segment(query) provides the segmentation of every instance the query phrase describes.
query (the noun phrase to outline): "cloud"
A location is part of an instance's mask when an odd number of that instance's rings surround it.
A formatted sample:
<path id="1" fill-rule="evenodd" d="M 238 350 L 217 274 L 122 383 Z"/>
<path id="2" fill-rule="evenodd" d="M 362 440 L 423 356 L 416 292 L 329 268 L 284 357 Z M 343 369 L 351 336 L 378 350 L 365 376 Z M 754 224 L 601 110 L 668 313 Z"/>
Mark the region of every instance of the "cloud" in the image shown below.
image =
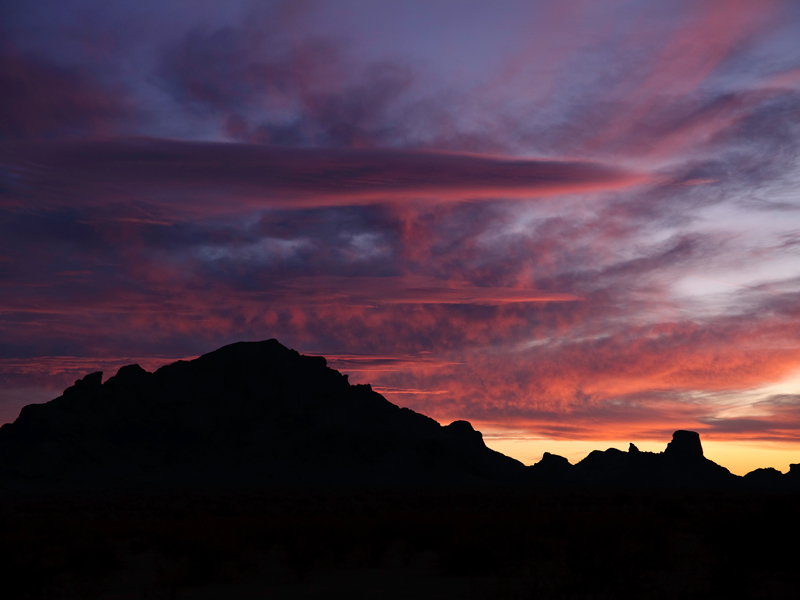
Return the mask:
<path id="1" fill-rule="evenodd" d="M 288 39 L 271 24 L 258 20 L 238 27 L 228 26 L 217 29 L 195 28 L 165 51 L 157 68 L 157 76 L 163 87 L 185 108 L 199 114 L 221 119 L 223 133 L 234 140 L 289 146 L 306 145 L 341 147 L 373 146 L 402 139 L 407 133 L 400 123 L 409 119 L 392 118 L 394 112 L 407 112 L 402 99 L 415 78 L 410 67 L 387 61 L 361 65 L 348 56 L 341 44 L 325 38 L 313 37 L 300 41 Z"/>
<path id="2" fill-rule="evenodd" d="M 88 73 L 79 69 L 53 66 L 44 60 L 25 55 L 7 44 L 0 46 L 0 89 L 4 90 L 0 97 L 0 140 L 50 139 L 64 137 L 82 137 L 98 135 L 109 135 L 118 131 L 125 118 L 132 114 L 131 103 L 120 91 L 106 89 Z"/>
<path id="3" fill-rule="evenodd" d="M 572 294 L 537 291 L 533 289 L 478 287 L 460 282 L 448 281 L 438 281 L 430 277 L 412 276 L 378 277 L 371 278 L 356 277 L 317 276 L 296 278 L 285 284 L 288 294 L 281 300 L 294 304 L 311 304 L 328 303 L 335 304 L 362 303 L 387 304 L 431 304 L 496 305 L 512 303 L 552 302 L 577 301 L 583 299 Z"/>
<path id="4" fill-rule="evenodd" d="M 749 0 L 731 2 L 711 1 L 693 4 L 682 16 L 682 26 L 674 29 L 665 28 L 658 33 L 668 38 L 648 60 L 642 61 L 615 88 L 607 90 L 629 109 L 616 112 L 601 132 L 587 142 L 589 147 L 629 145 L 632 137 L 639 137 L 638 151 L 648 141 L 651 146 L 650 152 L 663 150 L 665 146 L 674 146 L 679 143 L 674 133 L 669 141 L 657 136 L 638 136 L 642 129 L 647 130 L 654 119 L 659 119 L 667 111 L 674 113 L 688 98 L 690 105 L 697 105 L 702 96 L 696 93 L 745 43 L 754 37 L 775 14 L 775 4 L 768 2 L 754 2 Z M 698 139 L 704 135 L 703 127 L 714 128 L 707 123 L 684 123 L 681 132 L 684 139 L 680 146 L 684 148 L 689 138 Z"/>
<path id="5" fill-rule="evenodd" d="M 329 366 L 343 372 L 365 372 L 369 373 L 382 372 L 401 372 L 411 368 L 418 370 L 434 370 L 457 364 L 461 364 L 435 358 L 431 356 L 429 351 L 423 351 L 417 354 L 399 355 L 378 355 L 374 354 L 366 355 L 344 354 L 324 354 Z M 401 388 L 383 388 L 388 391 Z M 403 391 L 410 393 L 407 389 Z"/>
<path id="6" fill-rule="evenodd" d="M 772 394 L 745 406 L 741 407 L 736 411 L 737 415 L 725 414 L 707 416 L 699 420 L 716 436 L 744 440 L 748 439 L 763 440 L 795 440 L 800 432 L 800 394 Z"/>
<path id="7" fill-rule="evenodd" d="M 0 144 L 0 160 L 5 171 L 18 179 L 17 184 L 41 206 L 72 204 L 78 195 L 84 203 L 107 203 L 110 198 L 128 198 L 133 194 L 152 194 L 168 205 L 179 203 L 207 211 L 225 212 L 233 208 L 304 207 L 382 202 L 394 198 L 460 201 L 470 198 L 533 197 L 624 188 L 644 182 L 647 176 L 598 163 L 481 156 L 432 151 L 335 149 L 289 149 L 247 144 L 202 143 L 144 139 L 37 144 Z M 18 202 L 12 194 L 10 203 Z"/>

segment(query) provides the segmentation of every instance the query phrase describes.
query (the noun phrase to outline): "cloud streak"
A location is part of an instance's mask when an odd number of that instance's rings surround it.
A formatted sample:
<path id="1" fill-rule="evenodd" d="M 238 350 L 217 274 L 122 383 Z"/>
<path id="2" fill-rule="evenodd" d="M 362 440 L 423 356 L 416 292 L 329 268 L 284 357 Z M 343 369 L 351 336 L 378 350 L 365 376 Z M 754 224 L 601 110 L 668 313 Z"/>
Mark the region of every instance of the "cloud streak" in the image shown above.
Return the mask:
<path id="1" fill-rule="evenodd" d="M 321 276 L 296 278 L 286 285 L 290 293 L 283 300 L 292 304 L 312 304 L 329 303 L 334 304 L 360 303 L 391 304 L 445 304 L 468 305 L 498 305 L 510 303 L 525 303 L 577 301 L 583 299 L 572 294 L 547 292 L 528 289 L 487 287 L 476 287 L 457 282 L 449 282 L 447 286 L 432 278 L 407 276 L 374 278 Z"/>
<path id="2" fill-rule="evenodd" d="M 131 193 L 163 195 L 167 190 L 174 197 L 191 194 L 190 204 L 223 212 L 231 198 L 238 207 L 307 207 L 385 202 L 391 199 L 431 199 L 437 201 L 460 201 L 465 198 L 534 197 L 625 188 L 645 181 L 647 176 L 593 162 L 514 159 L 430 151 L 358 149 L 280 148 L 248 144 L 181 142 L 150 139 L 39 144 L 9 143 L 0 145 L 0 162 L 21 197 L 33 195 L 45 206 L 71 202 L 76 194 L 90 194 L 83 202 L 106 202 L 109 195 L 124 198 Z M 23 201 L 9 193 L 6 206 L 17 206 Z"/>

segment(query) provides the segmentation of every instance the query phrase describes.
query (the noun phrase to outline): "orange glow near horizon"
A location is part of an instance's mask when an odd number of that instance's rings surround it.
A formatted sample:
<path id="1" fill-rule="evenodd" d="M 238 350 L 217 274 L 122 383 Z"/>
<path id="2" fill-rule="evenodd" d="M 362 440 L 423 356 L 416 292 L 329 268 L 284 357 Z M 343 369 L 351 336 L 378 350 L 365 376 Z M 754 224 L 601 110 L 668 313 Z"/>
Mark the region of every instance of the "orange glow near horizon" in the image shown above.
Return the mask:
<path id="1" fill-rule="evenodd" d="M 631 442 L 641 451 L 660 453 L 664 451 L 670 439 L 666 439 L 662 442 L 651 440 L 575 440 L 527 438 L 522 436 L 511 439 L 483 432 L 485 444 L 490 448 L 518 460 L 528 466 L 540 461 L 544 452 L 564 456 L 574 465 L 594 450 L 606 450 L 610 448 L 627 451 Z M 726 468 L 733 473 L 740 476 L 759 468 L 774 468 L 784 473 L 788 472 L 791 464 L 800 464 L 800 442 L 793 441 L 771 442 L 748 442 L 701 439 L 705 457 Z"/>

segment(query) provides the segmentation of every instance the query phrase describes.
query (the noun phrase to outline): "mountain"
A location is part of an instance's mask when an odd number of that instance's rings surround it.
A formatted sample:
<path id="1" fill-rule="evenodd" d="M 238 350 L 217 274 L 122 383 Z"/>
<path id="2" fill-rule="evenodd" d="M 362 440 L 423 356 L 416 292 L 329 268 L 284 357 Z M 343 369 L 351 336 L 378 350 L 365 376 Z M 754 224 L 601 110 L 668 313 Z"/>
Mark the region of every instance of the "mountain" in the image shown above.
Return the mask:
<path id="1" fill-rule="evenodd" d="M 574 466 L 565 458 L 545 452 L 541 461 L 530 467 L 486 447 L 480 433 L 464 420 L 442 426 L 429 417 L 390 403 L 368 385 L 350 385 L 346 376 L 328 367 L 323 356 L 303 356 L 273 340 L 231 344 L 191 361 L 179 361 L 150 373 L 135 364 L 123 367 L 103 384 L 101 372 L 89 374 L 49 403 L 25 406 L 14 423 L 0 426 L 0 486 L 83 485 L 97 486 L 130 485 L 249 483 L 255 484 L 372 485 L 495 483 L 594 488 L 699 488 L 800 489 L 800 464 L 784 475 L 773 469 L 759 469 L 741 478 L 705 457 L 697 432 L 677 430 L 663 453 L 641 452 L 631 443 L 628 452 L 612 449 L 592 452 Z"/>
<path id="2" fill-rule="evenodd" d="M 639 488 L 720 489 L 744 489 L 769 491 L 800 490 L 800 464 L 792 464 L 788 473 L 784 474 L 772 468 L 757 469 L 740 478 L 704 456 L 699 434 L 692 431 L 678 430 L 673 433 L 672 439 L 662 453 L 642 452 L 632 442 L 627 452 L 612 448 L 605 451 L 596 450 L 573 466 L 566 458 L 545 452 L 541 461 L 530 467 L 530 480 L 536 484 L 586 488 Z"/>
<path id="3" fill-rule="evenodd" d="M 612 448 L 605 451 L 595 450 L 574 466 L 561 457 L 548 455 L 531 468 L 534 473 L 534 479 L 540 483 L 565 484 L 592 487 L 600 486 L 617 487 L 665 487 L 720 488 L 739 486 L 740 478 L 732 474 L 725 468 L 704 457 L 699 433 L 680 430 L 674 432 L 672 440 L 662 453 L 642 452 L 631 442 L 628 452 Z"/>
<path id="4" fill-rule="evenodd" d="M 521 463 L 486 447 L 480 434 L 465 420 L 443 426 L 428 417 L 390 403 L 367 385 L 349 385 L 347 376 L 327 367 L 324 357 L 303 356 L 273 340 L 229 345 L 191 361 L 179 361 L 149 373 L 137 365 L 125 366 L 103 384 L 101 372 L 89 374 L 51 402 L 25 406 L 15 422 L 0 427 L 0 482 L 51 482 L 87 484 L 238 481 L 340 484 L 353 483 L 394 483 L 520 481 L 527 471 Z"/>

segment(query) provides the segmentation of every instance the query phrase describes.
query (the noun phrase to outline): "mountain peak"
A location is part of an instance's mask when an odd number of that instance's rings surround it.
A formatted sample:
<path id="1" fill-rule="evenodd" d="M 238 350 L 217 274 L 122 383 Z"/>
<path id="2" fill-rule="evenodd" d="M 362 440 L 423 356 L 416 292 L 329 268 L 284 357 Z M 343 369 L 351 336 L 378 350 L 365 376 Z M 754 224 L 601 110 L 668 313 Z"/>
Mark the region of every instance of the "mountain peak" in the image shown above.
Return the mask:
<path id="1" fill-rule="evenodd" d="M 481 434 L 465 421 L 455 421 L 445 428 L 429 417 L 395 405 L 366 385 L 350 385 L 346 376 L 330 368 L 322 356 L 304 356 L 273 339 L 260 342 L 241 342 L 228 345 L 193 360 L 171 363 L 151 374 L 135 364 L 123 367 L 103 384 L 101 372 L 86 375 L 52 402 L 24 407 L 16 421 L 0 428 L 0 473 L 11 474 L 12 479 L 40 482 L 76 482 L 92 484 L 199 481 L 208 482 L 233 481 L 343 484 L 348 483 L 404 483 L 518 481 L 527 473 L 521 463 L 485 447 Z"/>
<path id="2" fill-rule="evenodd" d="M 704 456 L 699 434 L 698 432 L 683 430 L 678 430 L 673 433 L 672 441 L 669 442 L 664 452 L 665 456 L 675 460 L 686 461 L 698 460 L 704 458 Z"/>

